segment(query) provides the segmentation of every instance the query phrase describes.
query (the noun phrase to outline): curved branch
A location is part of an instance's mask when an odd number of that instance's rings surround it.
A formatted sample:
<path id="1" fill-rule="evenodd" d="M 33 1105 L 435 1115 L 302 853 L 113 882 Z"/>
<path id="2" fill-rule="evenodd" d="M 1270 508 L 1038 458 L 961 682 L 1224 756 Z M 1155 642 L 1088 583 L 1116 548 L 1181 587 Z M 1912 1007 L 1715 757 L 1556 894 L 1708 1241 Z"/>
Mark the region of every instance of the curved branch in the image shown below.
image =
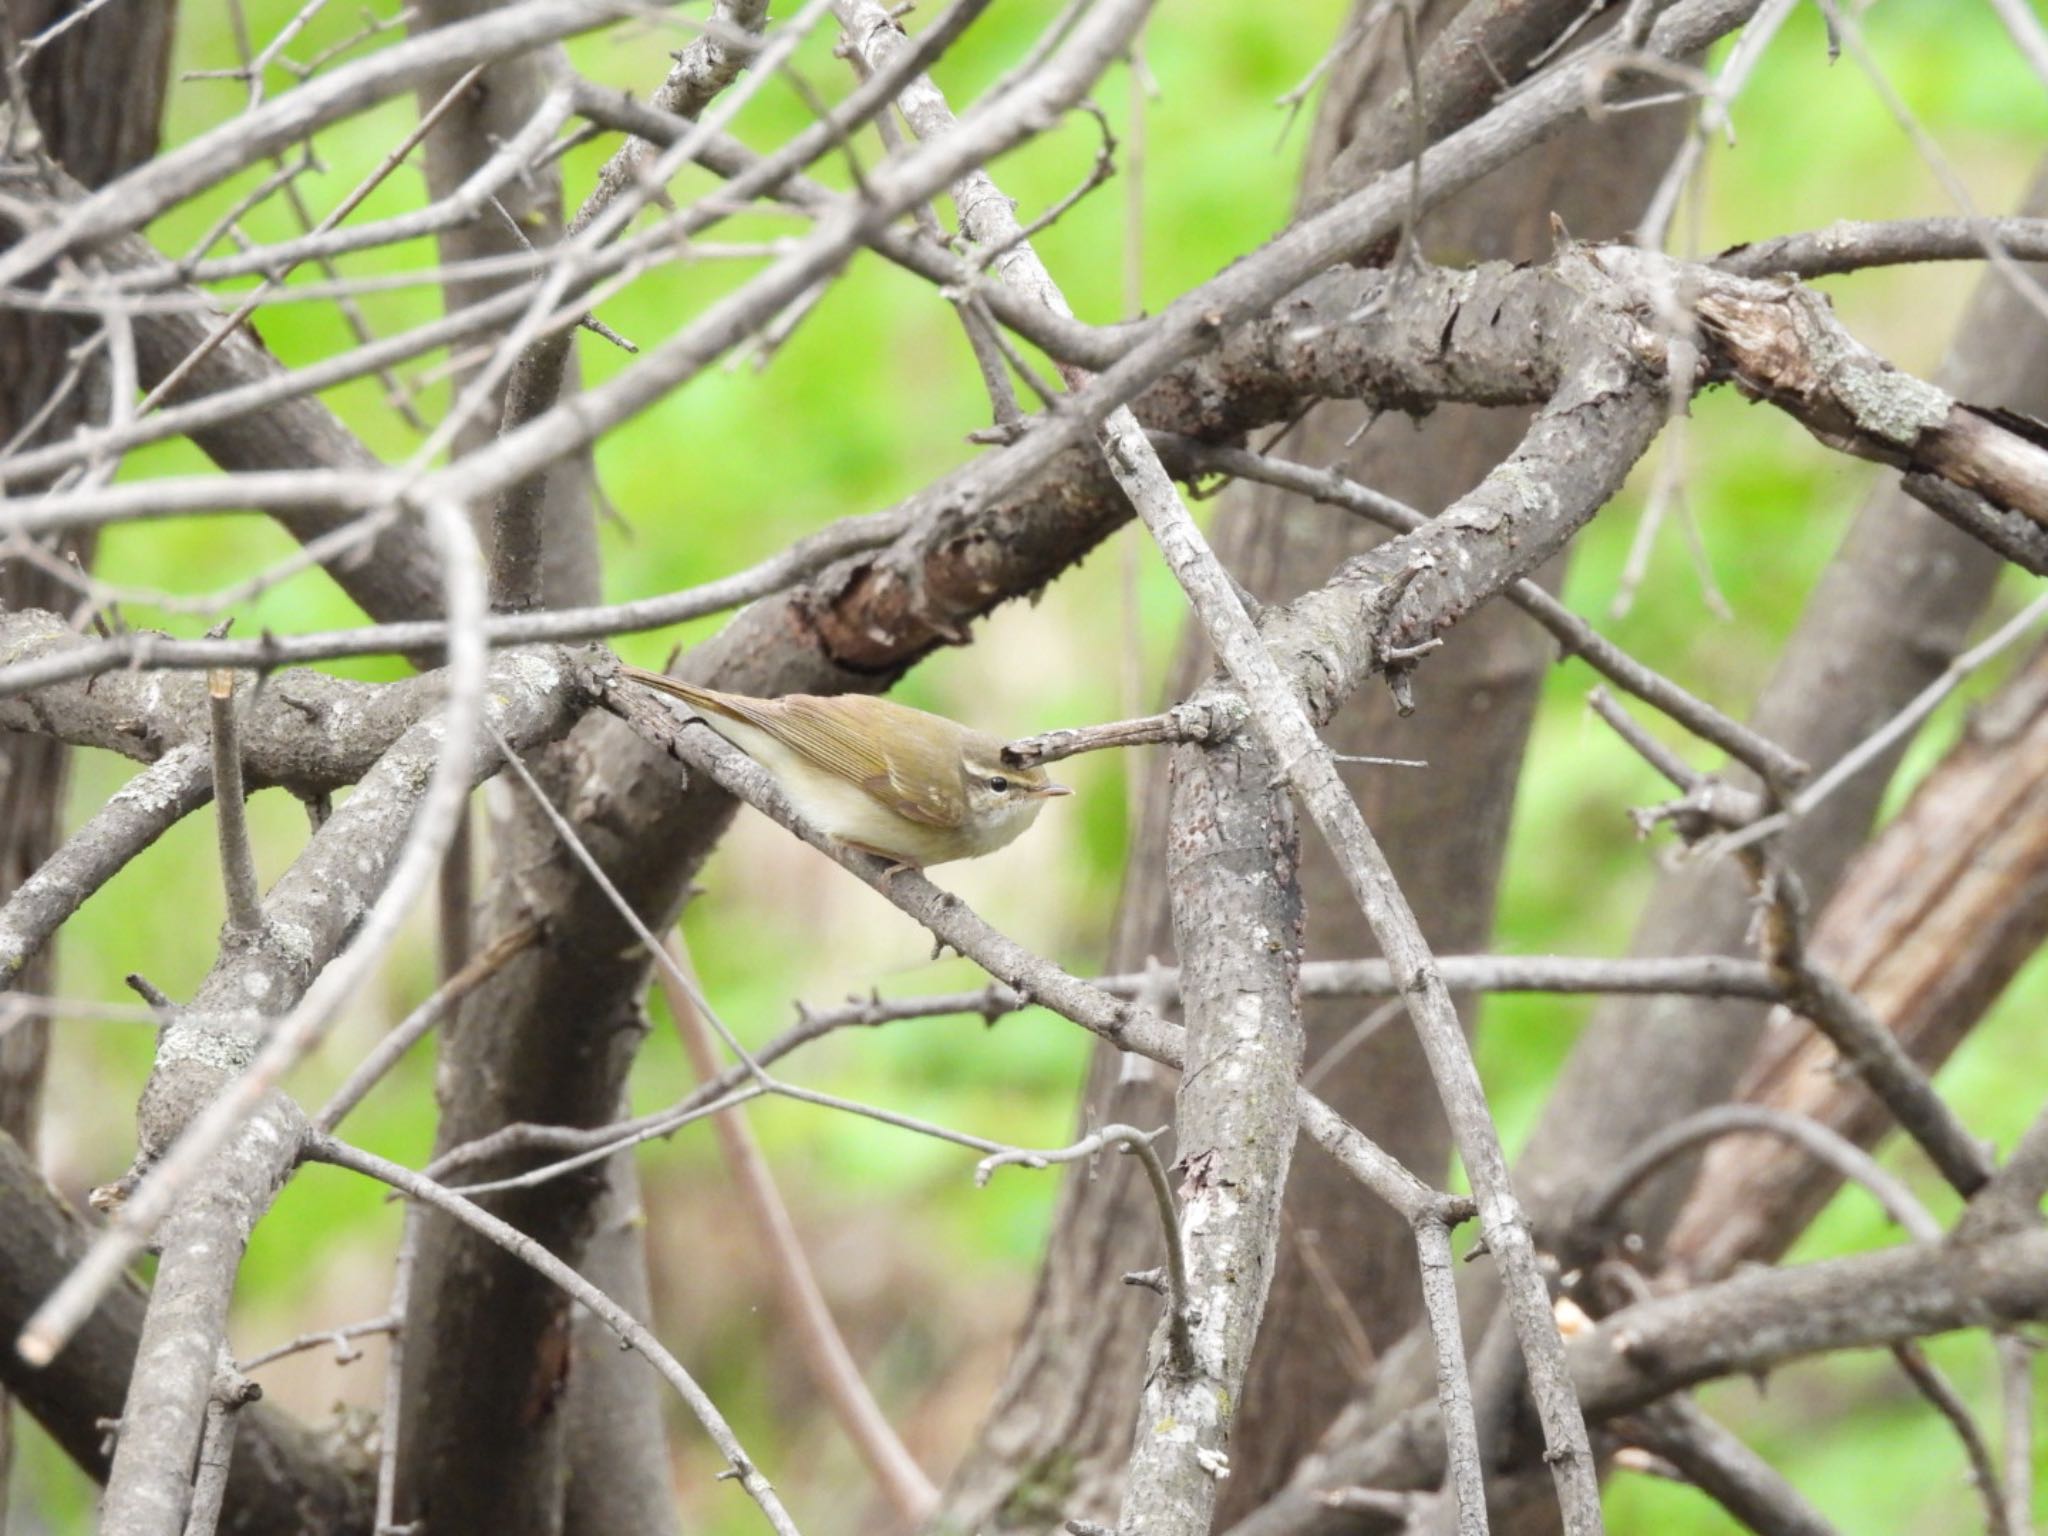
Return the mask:
<path id="1" fill-rule="evenodd" d="M 1940 1225 L 1908 1187 L 1881 1167 L 1870 1155 L 1822 1122 L 1761 1105 L 1731 1104 L 1711 1107 L 1680 1121 L 1636 1147 L 1603 1184 L 1588 1193 L 1575 1225 L 1584 1232 L 1598 1232 L 1609 1225 L 1622 1202 L 1639 1186 L 1675 1157 L 1723 1136 L 1758 1133 L 1774 1135 L 1796 1143 L 1843 1178 L 1863 1185 L 1896 1223 L 1917 1241 L 1934 1242 L 1942 1235 Z"/>
<path id="2" fill-rule="evenodd" d="M 1942 1240 L 1791 1268 L 1765 1269 L 1624 1308 L 1572 1339 L 1567 1351 L 1580 1401 L 1595 1423 L 1634 1411 L 1709 1379 L 1760 1374 L 1807 1355 L 1888 1346 L 1945 1332 L 2048 1317 L 2048 1229 L 2037 1228 L 1970 1241 Z M 1382 1489 L 1434 1488 L 1445 1473 L 1440 1421 L 1435 1403 L 1423 1401 L 1365 1440 L 1335 1451 L 1304 1480 L 1236 1526 L 1233 1536 L 1281 1536 L 1317 1527 L 1323 1510 L 1318 1489 L 1363 1485 Z M 1364 1529 L 1391 1529 L 1377 1520 Z"/>
<path id="3" fill-rule="evenodd" d="M 373 1178 L 455 1219 L 526 1264 L 604 1320 L 624 1345 L 641 1354 L 680 1395 L 728 1462 L 731 1476 L 754 1498 L 778 1536 L 800 1536 L 771 1485 L 745 1451 L 713 1401 L 651 1331 L 546 1248 L 457 1193 L 413 1171 L 319 1133 L 307 1140 L 306 1156 Z"/>

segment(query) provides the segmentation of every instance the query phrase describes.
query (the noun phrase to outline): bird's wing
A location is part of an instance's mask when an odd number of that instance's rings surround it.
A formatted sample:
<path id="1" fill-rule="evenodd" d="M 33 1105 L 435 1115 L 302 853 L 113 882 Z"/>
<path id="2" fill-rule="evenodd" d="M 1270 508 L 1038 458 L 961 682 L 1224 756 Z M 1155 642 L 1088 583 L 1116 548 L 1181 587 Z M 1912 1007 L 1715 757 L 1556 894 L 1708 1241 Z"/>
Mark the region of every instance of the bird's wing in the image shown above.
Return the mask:
<path id="1" fill-rule="evenodd" d="M 913 821 L 947 830 L 959 826 L 964 810 L 957 791 L 947 792 L 958 780 L 958 769 L 943 750 L 929 745 L 922 735 L 902 735 L 888 745 L 875 742 L 872 718 L 860 722 L 838 697 L 793 695 L 747 713 L 754 724 L 779 736 L 793 749 L 857 785 L 884 806 Z M 877 701 L 861 701 L 868 711 Z"/>
<path id="2" fill-rule="evenodd" d="M 959 810 L 941 802 L 941 797 L 928 791 L 920 794 L 890 774 L 873 775 L 860 786 L 877 800 L 903 817 L 938 829 L 951 830 L 958 827 L 962 818 Z"/>

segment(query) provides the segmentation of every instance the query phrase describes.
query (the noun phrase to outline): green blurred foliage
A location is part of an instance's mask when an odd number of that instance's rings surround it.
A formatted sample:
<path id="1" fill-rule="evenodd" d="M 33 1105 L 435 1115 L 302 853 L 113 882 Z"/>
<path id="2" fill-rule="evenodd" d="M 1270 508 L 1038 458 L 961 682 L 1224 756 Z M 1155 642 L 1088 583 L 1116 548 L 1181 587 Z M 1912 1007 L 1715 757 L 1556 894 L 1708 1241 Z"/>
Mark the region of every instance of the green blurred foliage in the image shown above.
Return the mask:
<path id="1" fill-rule="evenodd" d="M 988 410 L 952 312 L 921 285 L 864 256 L 767 364 L 717 367 L 605 438 L 597 463 L 618 518 L 604 528 L 608 598 L 655 594 L 730 573 L 839 515 L 884 506 L 965 460 Z M 971 1433 L 1021 1318 L 1055 1196 L 1053 1176 L 1010 1170 L 977 1191 L 969 1153 L 852 1117 L 776 1103 L 751 1114 L 858 1357 L 924 1464 L 941 1474 Z M 1100 321 L 1164 303 L 1260 244 L 1286 221 L 1306 127 L 1277 106 L 1338 33 L 1343 0 L 1291 7 L 1171 5 L 1150 29 L 1141 137 L 1128 70 L 1105 78 L 1098 98 L 1127 155 L 1143 139 L 1143 170 L 1094 193 L 1037 242 L 1081 316 Z M 1821 450 L 1780 417 L 1723 393 L 1700 401 L 1682 441 L 1689 525 L 1663 528 L 1632 608 L 1611 618 L 1642 498 L 1627 495 L 1578 541 L 1565 595 L 1629 649 L 1737 713 L 1754 694 L 1874 472 Z M 699 1127 L 641 1154 L 661 1331 L 722 1404 L 808 1529 L 843 1530 L 869 1498 L 865 1479 L 792 1358 L 709 1136 Z M 1697 251 L 1833 220 L 1948 211 L 1948 199 L 1850 53 L 1831 66 L 1817 8 L 1800 8 L 1734 111 L 1735 144 L 1717 147 L 1681 241 Z M 753 818 L 743 818 L 708 870 L 685 927 L 710 997 L 749 1041 L 789 1023 L 792 1000 L 975 986 L 972 967 L 929 959 L 927 940 L 889 906 Z M 902 683 L 897 696 L 1013 733 L 1151 708 L 1183 618 L 1170 579 L 1126 532 L 1032 605 L 1014 604 Z M 1662 788 L 1582 707 L 1590 676 L 1574 661 L 1551 674 L 1523 785 L 1499 921 L 1502 950 L 1619 953 L 1663 849 L 1635 841 L 1622 811 Z M 1706 1399 L 1848 1531 L 1956 1529 L 1974 1518 L 1955 1440 L 1880 1357 L 1786 1370 L 1769 1389 L 1722 1383 Z M 1036 1010 L 998 1024 L 942 1019 L 829 1038 L 796 1062 L 799 1079 L 948 1125 L 1028 1145 L 1067 1140 L 1088 1046 L 1072 1028 Z M 2042 96 L 1985 7 L 1895 0 L 1863 18 L 1884 76 L 1936 138 L 1980 209 L 2010 207 L 2048 124 Z M 1103 961 L 1122 867 L 1133 759 L 1074 763 L 1079 799 L 1055 806 L 1027 840 L 943 879 L 1017 938 L 1084 972 Z M 361 1181 L 318 1170 L 296 1180 L 257 1234 L 238 1297 L 237 1343 L 245 1350 L 382 1311 L 398 1212 Z M 210 965 L 221 908 L 206 816 L 168 835 L 65 930 L 65 995 L 118 1000 L 128 971 L 186 996 Z M 56 1179 L 74 1193 L 120 1172 L 150 1044 L 143 1031 L 67 1022 L 55 1060 L 45 1155 Z M 114 583 L 203 595 L 283 558 L 291 543 L 262 519 L 153 523 L 108 534 L 99 571 Z M 2008 1145 L 2048 1083 L 2048 1036 L 2027 1026 L 2048 998 L 2048 973 L 2032 966 L 1942 1078 L 1969 1123 Z M 1976 270 L 1962 266 L 1877 272 L 1827 283 L 1851 328 L 1908 369 L 1932 370 Z M 1511 1143 L 1525 1133 L 1587 1009 L 1576 1001 L 1524 997 L 1490 1003 L 1478 1039 L 1482 1069 Z M 788 237 L 790 221 L 747 216 L 603 303 L 604 320 L 644 347 L 760 266 L 716 247 Z M 425 913 L 296 1087 L 314 1100 L 433 984 Z M 320 136 L 320 167 L 298 183 L 317 214 L 367 176 L 415 117 L 399 100 Z M 374 1149 L 417 1163 L 432 1142 L 432 1068 L 420 1052 L 362 1107 L 348 1131 Z M 1097 151 L 1098 129 L 1079 114 L 995 169 L 1028 217 L 1078 183 Z M 382 1353 L 345 1367 L 317 1351 L 264 1373 L 272 1397 L 309 1416 L 376 1401 Z M 1011 64 L 1055 6 L 995 6 L 939 72 L 963 101 Z M 31 1433 L 13 1499 L 23 1529 L 85 1530 L 91 1489 Z M 1621 1473 L 1608 1499 L 1617 1532 L 1726 1530 L 1726 1518 L 1687 1489 Z M 678 1488 L 692 1529 L 754 1529 L 698 1432 L 676 1417 Z M 242 633 L 347 624 L 352 609 L 325 580 L 299 576 L 237 610 Z M 644 92 L 679 34 L 652 29 L 572 44 L 577 64 L 598 78 Z M 267 308 L 262 336 L 288 364 L 326 357 L 350 338 L 329 304 Z M 418 442 L 370 379 L 328 397 L 380 454 L 402 460 Z M 1797 1254 L 1808 1259 L 1894 1240 L 1865 1199 L 1849 1193 L 1823 1216 Z M 670 1103 L 692 1080 L 660 1004 L 633 1090 L 638 1109 Z M 241 84 L 193 79 L 174 88 L 168 136 L 183 142 L 241 108 Z M 304 813 L 273 793 L 252 805 L 266 881 L 304 844 Z M 179 31 L 177 69 L 221 69 L 236 60 L 225 16 L 195 5 Z M 753 143 L 774 143 L 808 116 L 798 92 L 769 80 L 735 124 Z M 268 168 L 254 168 L 151 231 L 166 251 L 183 251 Z M 379 335 L 437 315 L 439 290 L 416 284 L 366 296 L 362 308 Z M 1993 1400 L 1984 1340 L 1965 1337 L 1935 1348 L 1976 1403 Z M 78 763 L 70 814 L 81 819 L 125 779 L 128 764 L 87 756 Z M 208 472 L 182 442 L 132 455 L 130 478 Z M 423 180 L 410 164 L 375 191 L 359 218 L 418 205 Z M 292 50 L 306 58 L 358 30 L 357 12 L 330 7 Z M 716 622 L 620 640 L 626 658 L 651 665 Z M 355 276 L 432 266 L 422 242 L 345 260 Z M 797 61 L 814 89 L 842 90 L 845 68 L 814 38 Z M 1961 703 L 1916 746 L 1898 794 L 1954 739 Z M 241 221 L 257 241 L 297 232 L 274 198 Z M 1949 1209 L 1919 1160 L 1892 1148 L 1886 1160 L 1941 1209 Z M 581 196 L 610 141 L 567 157 L 569 196 Z M 255 0 L 252 35 L 272 37 L 299 0 Z M 195 634 L 205 621 L 134 602 L 129 619 Z M 585 378 L 602 380 L 628 360 L 585 334 Z M 1136 201 L 1138 294 L 1126 293 L 1125 233 Z M 448 385 L 433 377 L 419 395 L 430 418 L 448 406 Z M 398 675 L 388 660 L 341 668 L 365 679 Z"/>

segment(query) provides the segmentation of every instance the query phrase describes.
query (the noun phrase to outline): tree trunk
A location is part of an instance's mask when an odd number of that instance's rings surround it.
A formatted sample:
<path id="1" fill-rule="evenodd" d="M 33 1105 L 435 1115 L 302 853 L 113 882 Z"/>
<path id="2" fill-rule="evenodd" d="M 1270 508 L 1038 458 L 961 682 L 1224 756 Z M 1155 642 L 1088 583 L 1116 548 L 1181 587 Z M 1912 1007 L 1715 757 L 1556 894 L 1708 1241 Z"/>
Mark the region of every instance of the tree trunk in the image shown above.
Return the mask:
<path id="1" fill-rule="evenodd" d="M 1152 1312 L 1119 1284 L 1122 1273 L 1151 1265 L 1149 1198 L 1135 1169 L 1115 1164 L 1065 1180 L 1049 1249 L 1012 1367 L 976 1443 L 952 1478 L 938 1523 L 941 1530 L 1032 1530 L 1069 1518 L 1114 1520 Z M 1497 604 L 1465 620 L 1418 676 L 1418 711 L 1402 720 L 1383 689 L 1355 697 L 1324 734 L 1338 752 L 1423 758 L 1427 771 L 1355 766 L 1345 771 L 1433 945 L 1447 951 L 1482 948 L 1491 932 L 1499 870 L 1523 750 L 1552 643 L 1522 617 Z M 1359 1385 L 1376 1352 L 1402 1336 L 1419 1314 L 1419 1281 L 1407 1226 L 1313 1146 L 1294 1161 L 1278 1264 L 1218 1506 L 1220 1529 L 1276 1489 Z M 1553 209 L 1578 233 L 1606 237 L 1626 231 L 1676 144 L 1678 116 L 1660 111 L 1566 133 L 1429 216 L 1423 238 L 1445 259 L 1538 258 L 1548 249 Z M 1381 420 L 1352 443 L 1362 418 L 1355 405 L 1319 405 L 1281 440 L 1283 456 L 1338 470 L 1431 512 L 1475 485 L 1522 437 L 1527 413 L 1446 405 L 1424 421 Z M 1213 537 L 1223 561 L 1260 600 L 1291 599 L 1383 535 L 1340 512 L 1262 487 L 1228 497 Z M 1425 1178 L 1441 1178 L 1449 1141 L 1426 1064 L 1406 1020 L 1398 1017 L 1333 1062 L 1317 1088 L 1352 1122 Z M 1351 49 L 1334 70 L 1303 173 L 1305 206 L 1330 193 L 1332 164 L 1405 76 L 1396 35 L 1391 48 Z M 1170 956 L 1163 862 L 1165 796 L 1149 785 L 1108 967 L 1122 972 Z M 1103 1048 L 1092 1065 L 1081 1123 L 1165 1124 L 1174 1094 L 1160 1070 Z M 1328 852 L 1307 839 L 1303 876 L 1311 959 L 1374 953 L 1363 919 Z M 1305 1001 L 1308 1071 L 1373 1011 L 1352 1001 Z M 1209 668 L 1206 656 L 1184 654 L 1170 691 L 1178 698 Z M 1425 37 L 1457 8 L 1438 4 L 1424 10 Z M 1583 175 L 1592 155 L 1604 157 L 1602 177 Z"/>
<path id="2" fill-rule="evenodd" d="M 173 0 L 137 0 L 117 13 L 102 12 L 71 29 L 35 55 L 25 70 L 30 105 L 44 150 L 80 182 L 93 188 L 153 155 L 157 149 L 175 9 Z M 68 780 L 68 750 L 48 737 L 0 732 L 0 902 L 43 863 L 58 843 Z M 61 385 L 81 332 L 66 317 L 0 308 L 0 441 L 12 440 Z M 48 1043 L 48 1019 L 30 1014 L 0 1033 L 0 1132 L 34 1156 Z M 81 600 L 69 584 L 22 559 L 0 559 L 0 611 L 41 608 L 70 613 Z M 95 411 L 106 411 L 105 371 L 101 366 L 50 413 L 32 441 L 58 442 Z M 83 0 L 10 0 L 11 48 L 81 7 Z M 55 951 L 48 946 L 22 969 L 12 988 L 32 995 L 54 992 Z M 0 1395 L 0 1525 L 4 1525 L 13 1436 L 5 1398 Z M 62 540 L 52 553 L 90 565 L 94 539 L 88 532 Z"/>

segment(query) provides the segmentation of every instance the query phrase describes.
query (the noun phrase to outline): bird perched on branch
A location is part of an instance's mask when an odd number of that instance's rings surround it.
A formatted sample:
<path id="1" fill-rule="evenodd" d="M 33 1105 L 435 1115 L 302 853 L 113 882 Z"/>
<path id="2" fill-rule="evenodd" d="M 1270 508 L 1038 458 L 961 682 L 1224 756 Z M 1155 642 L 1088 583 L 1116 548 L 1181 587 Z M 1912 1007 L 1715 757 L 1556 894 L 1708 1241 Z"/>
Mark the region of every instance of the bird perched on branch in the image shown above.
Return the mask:
<path id="1" fill-rule="evenodd" d="M 1042 767 L 1012 767 L 1003 760 L 1003 741 L 924 711 L 866 695 L 793 695 L 765 700 L 700 688 L 656 672 L 627 666 L 626 677 L 691 705 L 703 721 L 771 773 L 804 820 L 841 844 L 890 860 L 898 868 L 918 868 L 984 855 L 1011 842 L 1034 821 L 1045 800 L 1072 792 L 1049 781 Z"/>

